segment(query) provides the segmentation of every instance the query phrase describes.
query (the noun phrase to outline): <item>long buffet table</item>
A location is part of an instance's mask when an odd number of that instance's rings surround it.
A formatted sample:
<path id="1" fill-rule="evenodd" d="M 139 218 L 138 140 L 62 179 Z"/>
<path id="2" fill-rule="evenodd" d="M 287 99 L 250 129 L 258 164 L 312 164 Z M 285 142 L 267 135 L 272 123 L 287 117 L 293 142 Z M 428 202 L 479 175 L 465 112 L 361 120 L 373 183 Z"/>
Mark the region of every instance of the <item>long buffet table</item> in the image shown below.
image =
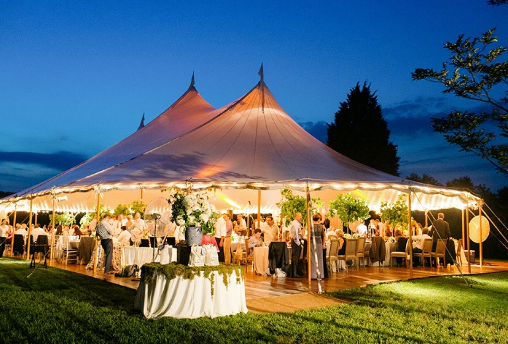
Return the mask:
<path id="1" fill-rule="evenodd" d="M 182 318 L 215 317 L 247 312 L 244 281 L 242 266 L 236 269 L 232 267 L 227 268 L 223 265 L 212 267 L 193 268 L 177 264 L 162 265 L 157 263 L 143 265 L 141 281 L 138 289 L 134 308 L 141 311 L 146 318 L 154 318 L 167 317 Z M 196 274 L 191 278 L 187 278 L 191 272 Z M 223 279 L 226 272 L 227 278 Z M 206 271 L 210 272 L 208 276 Z"/>

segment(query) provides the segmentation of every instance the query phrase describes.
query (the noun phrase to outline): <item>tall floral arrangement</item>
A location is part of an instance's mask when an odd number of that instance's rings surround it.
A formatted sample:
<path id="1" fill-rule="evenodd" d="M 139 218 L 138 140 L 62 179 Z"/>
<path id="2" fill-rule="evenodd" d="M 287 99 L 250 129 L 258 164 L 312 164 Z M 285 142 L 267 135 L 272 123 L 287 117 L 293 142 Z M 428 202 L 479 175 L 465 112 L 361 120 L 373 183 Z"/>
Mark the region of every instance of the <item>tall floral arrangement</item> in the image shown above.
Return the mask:
<path id="1" fill-rule="evenodd" d="M 369 210 L 368 206 L 364 200 L 355 198 L 349 193 L 343 195 L 339 194 L 336 199 L 329 202 L 330 216 L 337 214 L 340 220 L 348 226 L 349 224 L 359 220 L 363 220 L 369 216 Z"/>
<path id="2" fill-rule="evenodd" d="M 405 199 L 405 195 L 400 195 L 398 199 L 395 203 L 391 204 L 384 202 L 381 205 L 381 217 L 383 221 L 387 221 L 394 226 L 400 226 L 403 228 L 407 228 L 408 224 L 409 211 Z"/>
<path id="3" fill-rule="evenodd" d="M 177 225 L 182 227 L 185 229 L 192 226 L 201 228 L 203 234 L 213 234 L 215 230 L 215 221 L 218 215 L 214 205 L 210 203 L 208 194 L 205 192 L 184 193 L 179 190 L 175 190 L 169 197 L 168 202 L 170 206 L 169 216 L 169 220 Z"/>

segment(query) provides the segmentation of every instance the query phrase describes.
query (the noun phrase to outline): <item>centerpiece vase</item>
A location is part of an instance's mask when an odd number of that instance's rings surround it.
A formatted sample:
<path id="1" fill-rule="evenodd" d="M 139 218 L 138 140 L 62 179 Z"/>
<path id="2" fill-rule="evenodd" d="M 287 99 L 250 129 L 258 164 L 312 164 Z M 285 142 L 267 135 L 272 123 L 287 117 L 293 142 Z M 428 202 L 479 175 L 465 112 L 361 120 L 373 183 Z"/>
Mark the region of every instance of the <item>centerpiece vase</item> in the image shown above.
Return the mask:
<path id="1" fill-rule="evenodd" d="M 202 227 L 197 227 L 191 226 L 186 229 L 185 233 L 185 237 L 186 243 L 188 246 L 197 245 L 201 245 L 201 243 L 203 235 L 201 228 Z"/>

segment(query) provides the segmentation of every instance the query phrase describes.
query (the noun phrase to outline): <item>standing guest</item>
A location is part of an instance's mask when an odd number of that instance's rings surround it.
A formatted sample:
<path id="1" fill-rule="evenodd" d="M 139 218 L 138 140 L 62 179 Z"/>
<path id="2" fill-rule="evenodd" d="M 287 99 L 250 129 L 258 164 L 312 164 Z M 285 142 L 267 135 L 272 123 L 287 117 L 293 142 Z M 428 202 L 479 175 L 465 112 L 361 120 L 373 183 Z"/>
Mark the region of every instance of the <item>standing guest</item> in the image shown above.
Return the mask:
<path id="1" fill-rule="evenodd" d="M 261 229 L 255 229 L 253 235 L 249 238 L 248 243 L 248 247 L 250 251 L 250 253 L 252 253 L 254 249 L 254 247 L 258 247 L 263 246 L 263 239 L 261 239 L 261 233 L 262 233 Z"/>
<path id="2" fill-rule="evenodd" d="M 130 214 L 126 216 L 126 221 L 124 225 L 128 228 L 126 229 L 130 231 L 132 230 L 134 226 L 133 225 L 132 214 L 131 216 Z"/>
<path id="3" fill-rule="evenodd" d="M 9 226 L 8 225 L 6 219 L 2 220 L 2 224 L 0 226 L 0 259 L 3 255 L 3 253 L 5 248 L 5 244 L 7 239 Z"/>
<path id="4" fill-rule="evenodd" d="M 324 277 L 323 276 L 324 271 L 323 256 L 323 248 L 326 249 L 324 238 L 325 236 L 324 230 L 324 226 L 321 224 L 322 220 L 322 215 L 318 213 L 313 215 L 312 219 L 314 223 L 311 229 L 311 240 L 310 244 L 311 250 L 311 279 L 317 279 L 317 269 L 319 269 L 320 278 Z M 315 263 L 317 258 L 317 264 Z"/>
<path id="5" fill-rule="evenodd" d="M 217 244 L 219 248 L 219 254 L 218 252 L 219 260 L 220 262 L 224 262 L 224 240 L 226 236 L 227 230 L 226 225 L 226 221 L 224 218 L 225 215 L 223 214 L 216 220 L 215 227 L 215 237 Z"/>
<path id="6" fill-rule="evenodd" d="M 132 234 L 127 231 L 127 227 L 125 226 L 121 226 L 121 232 L 119 236 L 118 237 L 118 242 L 122 244 L 124 246 L 130 246 L 131 235 Z"/>
<path id="7" fill-rule="evenodd" d="M 113 274 L 114 272 L 112 269 L 112 265 L 113 243 L 112 237 L 113 235 L 113 231 L 109 222 L 111 218 L 111 214 L 106 213 L 103 216 L 101 223 L 106 229 L 107 233 L 106 237 L 101 238 L 101 245 L 104 251 L 106 259 L 105 260 L 105 264 L 104 273 L 109 274 Z"/>
<path id="8" fill-rule="evenodd" d="M 245 230 L 247 226 L 245 219 L 243 218 L 243 214 L 238 214 L 237 217 L 237 223 L 240 231 L 241 230 Z"/>
<path id="9" fill-rule="evenodd" d="M 224 219 L 226 223 L 226 234 L 224 240 L 223 250 L 224 254 L 224 261 L 227 265 L 231 263 L 231 237 L 233 230 L 233 225 L 230 217 L 229 214 L 224 214 Z"/>
<path id="10" fill-rule="evenodd" d="M 114 237 L 118 237 L 122 231 L 121 216 L 122 215 L 116 215 L 118 216 L 113 215 L 112 227 L 113 231 L 113 235 Z"/>
<path id="11" fill-rule="evenodd" d="M 274 222 L 273 215 L 272 217 L 271 215 L 266 217 L 266 222 L 262 230 L 264 234 L 264 241 L 266 245 L 268 245 L 278 237 L 278 233 L 279 229 L 277 225 Z"/>
<path id="12" fill-rule="evenodd" d="M 437 244 L 437 240 L 439 239 L 443 239 L 448 240 L 451 235 L 449 224 L 448 222 L 444 221 L 444 214 L 442 213 L 438 213 L 438 219 L 433 222 L 431 227 L 432 227 L 430 234 L 432 236 L 433 242 L 433 247 L 432 251 L 435 251 Z"/>
<path id="13" fill-rule="evenodd" d="M 303 243 L 301 231 L 301 222 L 302 216 L 299 212 L 295 214 L 294 220 L 291 223 L 289 227 L 291 242 L 292 253 L 291 256 L 291 267 L 292 277 L 302 278 L 302 276 L 298 274 L 298 269 L 300 258 L 301 251 L 302 247 L 301 246 Z"/>

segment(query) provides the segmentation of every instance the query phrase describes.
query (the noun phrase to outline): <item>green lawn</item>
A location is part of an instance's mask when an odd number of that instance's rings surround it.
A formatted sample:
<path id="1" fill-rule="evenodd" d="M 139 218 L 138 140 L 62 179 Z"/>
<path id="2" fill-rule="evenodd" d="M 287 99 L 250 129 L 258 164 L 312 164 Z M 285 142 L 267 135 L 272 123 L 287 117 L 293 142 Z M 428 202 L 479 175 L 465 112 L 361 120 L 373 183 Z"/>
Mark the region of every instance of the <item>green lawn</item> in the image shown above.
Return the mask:
<path id="1" fill-rule="evenodd" d="M 293 313 L 261 315 L 247 314 L 211 319 L 180 320 L 169 318 L 148 321 L 132 309 L 136 291 L 82 275 L 52 268 L 39 268 L 30 276 L 29 262 L 5 258 L 0 260 L 0 343 L 71 343 L 75 342 L 108 343 L 227 343 L 250 342 L 293 343 L 326 343 L 425 342 L 454 343 L 467 342 L 506 343 L 508 339 L 508 273 L 497 273 L 467 277 L 473 286 L 468 288 L 460 277 L 443 277 L 385 284 L 333 293 L 333 296 L 356 300 L 350 304 Z"/>

